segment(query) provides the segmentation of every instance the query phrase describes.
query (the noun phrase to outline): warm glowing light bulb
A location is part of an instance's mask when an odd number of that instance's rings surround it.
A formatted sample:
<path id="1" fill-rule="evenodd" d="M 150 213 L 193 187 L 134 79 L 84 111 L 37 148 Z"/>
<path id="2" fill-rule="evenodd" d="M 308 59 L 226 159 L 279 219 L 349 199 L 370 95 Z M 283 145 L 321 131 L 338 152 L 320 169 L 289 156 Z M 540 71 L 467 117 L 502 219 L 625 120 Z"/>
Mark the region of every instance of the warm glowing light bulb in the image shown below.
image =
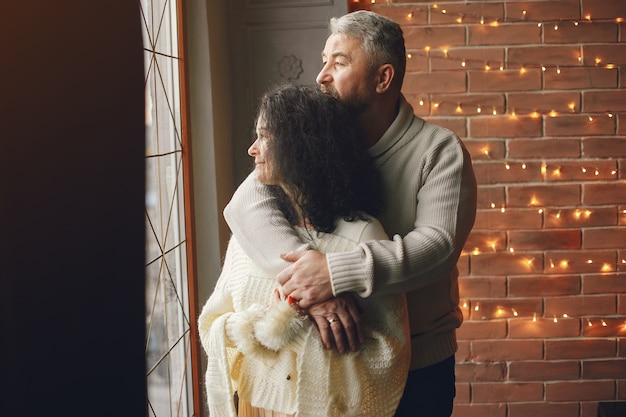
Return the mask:
<path id="1" fill-rule="evenodd" d="M 561 268 L 567 268 L 569 264 L 570 263 L 566 260 L 561 260 L 559 264 Z"/>
<path id="2" fill-rule="evenodd" d="M 458 104 L 455 110 L 456 113 L 462 113 L 462 108 L 460 104 Z"/>
<path id="3" fill-rule="evenodd" d="M 466 66 L 466 63 L 464 59 L 461 63 L 461 66 L 464 67 Z"/>
<path id="4" fill-rule="evenodd" d="M 558 115 L 558 112 L 554 111 L 556 110 L 552 110 L 549 112 L 549 116 L 554 118 L 555 117 Z"/>
<path id="5" fill-rule="evenodd" d="M 476 110 L 478 112 L 476 113 L 481 113 L 482 111 L 482 109 L 480 105 L 479 105 Z"/>
<path id="6" fill-rule="evenodd" d="M 412 18 L 413 16 L 413 12 L 409 12 L 407 15 L 408 18 Z"/>
<path id="7" fill-rule="evenodd" d="M 525 74 L 527 71 L 525 67 L 521 67 L 520 70 L 520 74 Z"/>
<path id="8" fill-rule="evenodd" d="M 532 321 L 535 322 L 537 321 L 537 314 L 535 313 L 533 313 L 533 316 Z"/>
<path id="9" fill-rule="evenodd" d="M 571 111 L 575 111 L 575 106 L 577 105 L 573 102 L 569 102 L 571 103 L 568 103 L 568 107 Z"/>
<path id="10" fill-rule="evenodd" d="M 424 48 L 427 53 L 431 50 L 431 47 L 429 46 L 427 46 Z"/>
<path id="11" fill-rule="evenodd" d="M 481 16 L 480 19 L 480 24 L 483 25 L 484 23 L 484 16 Z"/>
<path id="12" fill-rule="evenodd" d="M 425 105 L 424 104 L 424 100 L 422 99 L 420 99 L 419 104 L 421 106 Z"/>
<path id="13" fill-rule="evenodd" d="M 408 53 L 407 56 L 408 59 L 412 59 L 412 54 L 410 53 Z"/>

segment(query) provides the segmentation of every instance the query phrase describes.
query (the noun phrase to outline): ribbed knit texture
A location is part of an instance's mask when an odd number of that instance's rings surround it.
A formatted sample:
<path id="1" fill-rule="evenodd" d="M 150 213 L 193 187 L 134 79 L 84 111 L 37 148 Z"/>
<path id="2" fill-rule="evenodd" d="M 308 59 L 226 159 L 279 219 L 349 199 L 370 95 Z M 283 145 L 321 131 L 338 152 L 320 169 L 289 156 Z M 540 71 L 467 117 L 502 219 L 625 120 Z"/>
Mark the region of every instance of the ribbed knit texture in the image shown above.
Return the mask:
<path id="1" fill-rule="evenodd" d="M 222 273 L 213 293 L 205 305 L 199 318 L 200 339 L 210 361 L 205 377 L 209 409 L 212 417 L 234 417 L 233 394 L 236 389 L 240 397 L 254 406 L 286 413 L 295 413 L 299 417 L 332 417 L 355 416 L 379 417 L 392 416 L 402 395 L 410 358 L 406 301 L 404 295 L 386 295 L 359 300 L 367 327 L 366 342 L 358 352 L 340 355 L 334 351 L 324 349 L 318 332 L 311 320 L 304 320 L 292 338 L 278 351 L 266 348 L 255 336 L 255 326 L 274 315 L 274 310 L 283 306 L 274 296 L 275 280 L 259 268 L 243 251 L 236 238 L 232 236 L 227 252 Z M 308 243 L 321 252 L 350 250 L 362 239 L 380 239 L 386 236 L 379 223 L 360 221 L 348 223 L 341 220 L 335 233 L 318 236 L 314 233 Z M 310 239 L 311 235 L 298 228 L 302 240 Z"/>
<path id="2" fill-rule="evenodd" d="M 362 296 L 406 292 L 412 338 L 411 370 L 434 364 L 454 354 L 456 350 L 455 330 L 463 322 L 459 304 L 456 263 L 474 222 L 476 207 L 476 183 L 469 155 L 459 139 L 450 131 L 416 117 L 411 106 L 402 97 L 398 116 L 383 137 L 369 150 L 381 172 L 384 184 L 386 209 L 378 218 L 392 240 L 363 242 L 353 251 L 327 254 L 334 294 L 352 291 Z M 283 267 L 276 262 L 281 252 L 287 252 L 303 245 L 289 225 L 284 222 L 279 211 L 263 186 L 250 175 L 236 192 L 224 212 L 226 220 L 248 254 L 265 269 L 277 272 Z M 250 232 L 258 224 L 268 225 L 267 234 L 260 235 Z"/>

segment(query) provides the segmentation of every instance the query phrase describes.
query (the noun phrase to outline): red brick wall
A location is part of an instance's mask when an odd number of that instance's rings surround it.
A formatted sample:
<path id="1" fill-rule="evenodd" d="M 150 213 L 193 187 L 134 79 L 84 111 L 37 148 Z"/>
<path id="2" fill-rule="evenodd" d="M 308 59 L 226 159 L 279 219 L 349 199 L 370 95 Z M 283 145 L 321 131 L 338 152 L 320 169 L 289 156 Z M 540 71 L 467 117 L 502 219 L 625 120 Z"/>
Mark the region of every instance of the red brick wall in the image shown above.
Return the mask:
<path id="1" fill-rule="evenodd" d="M 596 417 L 598 401 L 626 400 L 626 22 L 626 0 L 460 1 L 416 2 L 402 1 L 350 2 L 353 8 L 367 8 L 394 19 L 404 27 L 408 57 L 408 67 L 403 91 L 418 115 L 454 130 L 464 141 L 472 155 L 479 186 L 477 221 L 459 264 L 462 275 L 460 283 L 465 321 L 458 333 L 456 417 Z"/>

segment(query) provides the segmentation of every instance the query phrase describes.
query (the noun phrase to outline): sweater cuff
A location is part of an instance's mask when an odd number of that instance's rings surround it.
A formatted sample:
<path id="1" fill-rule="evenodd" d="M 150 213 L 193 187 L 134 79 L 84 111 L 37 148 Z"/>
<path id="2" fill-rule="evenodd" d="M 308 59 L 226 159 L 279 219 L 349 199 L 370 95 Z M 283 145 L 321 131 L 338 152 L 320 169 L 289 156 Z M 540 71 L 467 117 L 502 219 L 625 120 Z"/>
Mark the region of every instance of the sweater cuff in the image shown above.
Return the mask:
<path id="1" fill-rule="evenodd" d="M 327 253 L 326 257 L 329 269 L 330 277 L 333 293 L 335 296 L 344 292 L 354 292 L 363 298 L 367 297 L 372 293 L 373 281 L 373 275 L 370 268 L 361 249 L 358 248 L 354 250 L 345 252 Z"/>

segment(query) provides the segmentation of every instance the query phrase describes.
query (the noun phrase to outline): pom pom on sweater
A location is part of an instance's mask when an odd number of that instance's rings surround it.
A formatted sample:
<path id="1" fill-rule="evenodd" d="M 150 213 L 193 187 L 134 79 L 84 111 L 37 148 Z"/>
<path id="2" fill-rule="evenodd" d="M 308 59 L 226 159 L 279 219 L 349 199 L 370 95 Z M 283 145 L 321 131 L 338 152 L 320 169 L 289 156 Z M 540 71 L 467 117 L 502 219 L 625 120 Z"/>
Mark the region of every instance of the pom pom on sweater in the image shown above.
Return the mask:
<path id="1" fill-rule="evenodd" d="M 262 345 L 271 350 L 277 351 L 284 347 L 290 340 L 294 338 L 303 327 L 303 318 L 292 308 L 286 300 L 282 300 L 270 307 L 263 316 L 255 323 L 254 328 L 256 338 Z"/>

